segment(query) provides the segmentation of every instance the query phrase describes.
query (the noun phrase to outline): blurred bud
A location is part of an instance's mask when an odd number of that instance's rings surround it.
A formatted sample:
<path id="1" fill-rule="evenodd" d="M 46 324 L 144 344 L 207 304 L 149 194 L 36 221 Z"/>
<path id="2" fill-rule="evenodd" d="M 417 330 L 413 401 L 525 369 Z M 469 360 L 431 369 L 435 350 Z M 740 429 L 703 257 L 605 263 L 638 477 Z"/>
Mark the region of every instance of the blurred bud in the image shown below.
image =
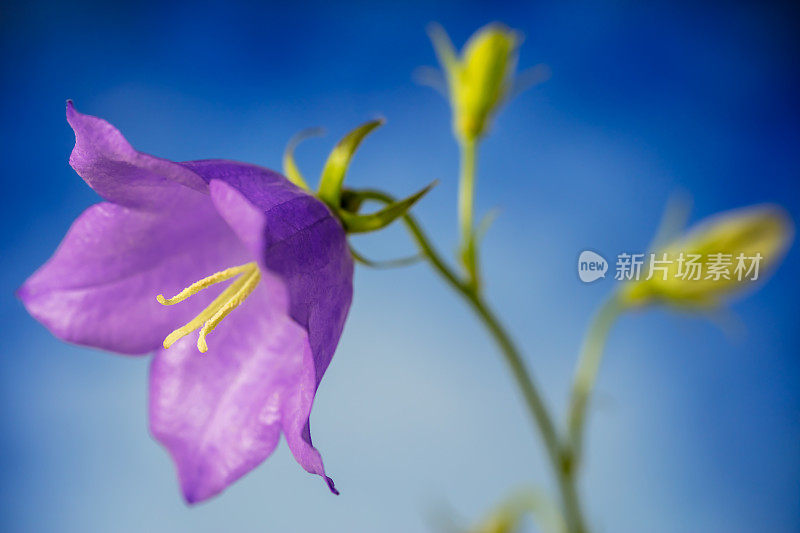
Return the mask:
<path id="1" fill-rule="evenodd" d="M 517 496 L 510 501 L 505 503 L 495 510 L 488 516 L 484 518 L 482 522 L 469 530 L 469 533 L 515 533 L 519 531 L 521 527 L 526 514 L 531 511 L 526 503 Z"/>
<path id="2" fill-rule="evenodd" d="M 792 223 L 783 209 L 772 204 L 734 210 L 711 217 L 647 257 L 644 272 L 639 280 L 629 282 L 621 287 L 620 298 L 623 303 L 633 307 L 658 302 L 687 307 L 705 307 L 717 305 L 721 299 L 744 289 L 765 278 L 778 266 L 792 237 Z"/>
<path id="3" fill-rule="evenodd" d="M 476 526 L 468 530 L 471 533 L 517 533 L 523 530 L 528 515 L 532 516 L 540 531 L 547 533 L 563 533 L 566 528 L 561 512 L 553 500 L 542 490 L 525 488 L 512 493 L 506 500 L 486 517 Z"/>
<path id="4" fill-rule="evenodd" d="M 515 533 L 518 529 L 518 522 L 520 522 L 521 517 L 509 514 L 499 514 L 499 513 L 489 518 L 483 523 L 478 526 L 472 533 Z"/>
<path id="5" fill-rule="evenodd" d="M 492 23 L 478 30 L 469 40 L 462 51 L 461 58 L 457 57 L 454 47 L 444 30 L 438 25 L 432 25 L 429 32 L 440 63 L 446 76 L 453 115 L 454 130 L 457 136 L 468 141 L 474 141 L 485 133 L 492 116 L 507 98 L 516 64 L 517 50 L 520 40 L 519 34 L 498 23 Z"/>

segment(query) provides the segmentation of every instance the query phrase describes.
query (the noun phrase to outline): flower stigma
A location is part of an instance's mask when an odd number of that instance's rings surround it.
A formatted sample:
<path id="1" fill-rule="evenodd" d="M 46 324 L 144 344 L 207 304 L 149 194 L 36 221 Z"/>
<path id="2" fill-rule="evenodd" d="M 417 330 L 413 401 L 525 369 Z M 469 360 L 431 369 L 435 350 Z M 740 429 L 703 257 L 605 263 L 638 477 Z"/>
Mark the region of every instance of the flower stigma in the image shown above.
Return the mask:
<path id="1" fill-rule="evenodd" d="M 200 328 L 197 344 L 198 349 L 202 354 L 208 351 L 206 336 L 214 330 L 230 312 L 243 303 L 256 287 L 260 281 L 261 277 L 259 269 L 255 261 L 242 265 L 236 266 L 217 272 L 190 285 L 172 298 L 166 298 L 160 293 L 156 298 L 161 305 L 173 305 L 183 301 L 193 295 L 210 286 L 238 276 L 240 276 L 193 319 L 185 325 L 172 331 L 164 340 L 163 345 L 166 350 L 179 339 Z"/>

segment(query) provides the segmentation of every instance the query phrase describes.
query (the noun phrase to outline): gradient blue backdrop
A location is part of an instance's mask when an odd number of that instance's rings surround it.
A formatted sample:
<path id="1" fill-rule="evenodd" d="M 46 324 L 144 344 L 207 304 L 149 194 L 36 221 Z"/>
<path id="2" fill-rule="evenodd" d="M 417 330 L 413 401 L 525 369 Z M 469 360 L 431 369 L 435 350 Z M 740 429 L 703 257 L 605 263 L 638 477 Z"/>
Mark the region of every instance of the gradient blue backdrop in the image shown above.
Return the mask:
<path id="1" fill-rule="evenodd" d="M 3 108 L 0 231 L 0 530 L 12 532 L 163 531 L 404 532 L 425 530 L 444 506 L 473 519 L 521 483 L 550 484 L 539 445 L 495 349 L 467 310 L 422 266 L 394 272 L 358 270 L 355 302 L 340 347 L 320 390 L 313 415 L 314 438 L 343 494 L 336 498 L 295 464 L 285 447 L 219 498 L 191 509 L 182 503 L 170 459 L 148 435 L 146 419 L 146 358 L 126 358 L 62 344 L 26 314 L 12 291 L 52 253 L 72 220 L 98 197 L 67 166 L 73 137 L 64 118 L 64 101 L 71 97 L 81 111 L 107 118 L 139 149 L 175 160 L 223 157 L 278 167 L 285 141 L 300 128 L 323 124 L 331 134 L 298 149 L 300 166 L 315 176 L 334 140 L 364 120 L 383 114 L 389 124 L 365 142 L 350 171 L 348 182 L 408 194 L 436 177 L 442 184 L 419 206 L 419 214 L 446 251 L 454 248 L 457 153 L 449 131 L 449 111 L 440 95 L 411 81 L 415 67 L 435 62 L 424 25 L 440 20 L 459 44 L 486 21 L 502 20 L 525 33 L 520 67 L 546 62 L 553 74 L 548 82 L 521 95 L 502 113 L 481 153 L 479 207 L 503 206 L 485 247 L 489 296 L 525 349 L 551 405 L 562 411 L 571 370 L 589 316 L 614 285 L 611 280 L 581 286 L 574 271 L 578 252 L 589 247 L 609 255 L 645 249 L 670 192 L 686 190 L 695 198 L 694 219 L 722 210 L 763 201 L 780 202 L 799 220 L 798 16 L 780 4 L 695 5 L 562 2 L 534 4 L 326 2 L 307 5 L 216 2 L 5 2 L 0 9 L 0 94 Z M 755 294 L 730 306 L 738 321 L 724 329 L 704 318 L 655 311 L 624 317 L 610 338 L 589 434 L 589 454 L 582 488 L 596 532 L 792 532 L 800 530 L 800 401 L 798 353 L 799 254 L 795 246 L 774 278 Z M 397 228 L 356 242 L 374 257 L 402 256 L 411 246 Z"/>

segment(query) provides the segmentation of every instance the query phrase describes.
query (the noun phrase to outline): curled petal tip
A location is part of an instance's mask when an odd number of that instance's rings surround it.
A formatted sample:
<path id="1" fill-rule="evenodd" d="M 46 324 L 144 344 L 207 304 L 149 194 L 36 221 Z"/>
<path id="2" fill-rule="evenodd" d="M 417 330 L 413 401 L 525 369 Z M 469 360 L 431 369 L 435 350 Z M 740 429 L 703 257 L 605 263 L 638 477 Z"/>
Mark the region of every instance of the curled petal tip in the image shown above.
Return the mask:
<path id="1" fill-rule="evenodd" d="M 73 120 L 81 115 L 81 114 L 76 108 L 72 99 L 68 99 L 66 102 L 66 115 L 68 123 L 72 124 Z"/>
<path id="2" fill-rule="evenodd" d="M 24 303 L 24 302 L 26 298 L 29 293 L 29 291 L 27 287 L 27 283 L 23 283 L 14 293 L 15 297 Z"/>
<path id="3" fill-rule="evenodd" d="M 330 491 L 335 495 L 340 495 L 340 493 L 336 488 L 334 482 L 330 477 L 326 476 L 325 475 L 325 479 Z"/>
<path id="4" fill-rule="evenodd" d="M 72 120 L 78 112 L 76 110 L 72 100 L 71 99 L 66 101 L 66 117 L 69 124 L 72 125 Z"/>
<path id="5" fill-rule="evenodd" d="M 182 491 L 183 498 L 187 505 L 192 506 L 203 502 L 207 498 L 200 495 L 197 490 L 194 489 L 194 487 L 184 487 Z"/>

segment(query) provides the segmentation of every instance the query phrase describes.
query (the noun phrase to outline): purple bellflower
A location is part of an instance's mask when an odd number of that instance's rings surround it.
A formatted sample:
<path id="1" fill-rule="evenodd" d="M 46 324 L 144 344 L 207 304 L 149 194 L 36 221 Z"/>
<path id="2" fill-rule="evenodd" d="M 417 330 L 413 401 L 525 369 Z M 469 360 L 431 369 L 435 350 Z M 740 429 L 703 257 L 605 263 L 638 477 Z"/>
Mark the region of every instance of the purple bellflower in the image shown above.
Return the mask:
<path id="1" fill-rule="evenodd" d="M 137 152 L 109 122 L 80 113 L 68 102 L 66 115 L 77 139 L 69 161 L 73 168 L 105 201 L 90 207 L 76 219 L 52 258 L 25 282 L 18 293 L 27 310 L 59 339 L 129 355 L 154 353 L 150 369 L 149 415 L 151 432 L 167 449 L 175 462 L 185 500 L 191 503 L 213 497 L 273 453 L 282 432 L 294 457 L 306 471 L 323 476 L 332 492 L 337 493 L 310 438 L 309 418 L 315 393 L 336 349 L 352 299 L 353 262 L 342 223 L 326 204 L 277 173 L 249 164 L 220 160 L 177 163 Z M 218 283 L 229 283 L 224 290 L 215 290 Z"/>

